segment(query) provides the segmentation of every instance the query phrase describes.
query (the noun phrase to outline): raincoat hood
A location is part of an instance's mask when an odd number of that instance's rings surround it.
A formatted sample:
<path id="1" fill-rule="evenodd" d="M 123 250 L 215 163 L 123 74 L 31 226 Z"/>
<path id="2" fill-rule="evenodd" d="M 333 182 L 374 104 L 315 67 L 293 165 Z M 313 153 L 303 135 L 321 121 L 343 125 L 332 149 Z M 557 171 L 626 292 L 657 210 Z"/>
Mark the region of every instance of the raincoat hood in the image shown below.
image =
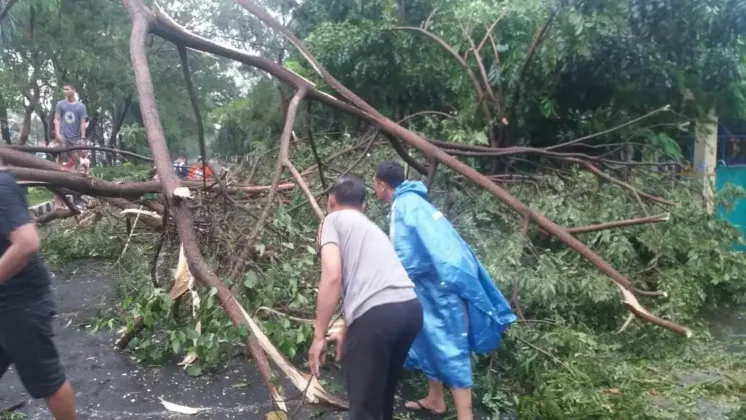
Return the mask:
<path id="1" fill-rule="evenodd" d="M 424 183 L 419 181 L 404 181 L 395 189 L 394 194 L 394 201 L 398 198 L 407 193 L 414 193 L 429 201 L 428 190 Z"/>

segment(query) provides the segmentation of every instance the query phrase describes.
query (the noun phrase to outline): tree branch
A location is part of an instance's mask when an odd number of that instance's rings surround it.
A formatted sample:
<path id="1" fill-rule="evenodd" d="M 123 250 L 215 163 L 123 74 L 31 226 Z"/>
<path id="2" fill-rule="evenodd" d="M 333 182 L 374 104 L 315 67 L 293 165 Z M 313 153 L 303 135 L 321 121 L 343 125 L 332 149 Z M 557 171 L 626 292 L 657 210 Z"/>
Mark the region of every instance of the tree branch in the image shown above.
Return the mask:
<path id="1" fill-rule="evenodd" d="M 572 228 L 567 228 L 568 232 L 574 235 L 585 233 L 593 232 L 637 225 L 644 224 L 665 222 L 670 220 L 670 214 L 662 214 L 658 215 L 612 222 L 608 222 L 597 224 Z"/>
<path id="2" fill-rule="evenodd" d="M 550 14 L 542 28 L 536 33 L 534 40 L 529 48 L 518 76 L 518 82 L 514 91 L 512 99 L 509 105 L 510 107 L 507 113 L 508 117 L 512 120 L 513 115 L 519 102 L 522 91 L 521 86 L 533 58 L 539 46 L 543 41 L 560 9 L 559 7 L 555 7 Z"/>
<path id="3" fill-rule="evenodd" d="M 417 27 L 395 27 L 391 30 L 410 31 L 420 33 L 430 38 L 443 48 L 452 56 L 456 59 L 459 64 L 463 67 L 475 90 L 479 104 L 484 116 L 487 127 L 490 143 L 493 147 L 497 147 L 497 141 L 491 128 L 492 124 L 492 114 L 487 104 L 484 100 L 485 93 L 478 80 L 466 60 L 459 55 L 457 51 L 441 38 L 425 29 Z M 243 0 L 236 0 L 241 4 Z"/>
<path id="4" fill-rule="evenodd" d="M 323 172 L 323 166 L 317 150 L 317 149 L 313 134 L 312 119 L 312 102 L 308 100 L 307 107 L 306 118 L 306 122 L 308 133 L 308 137 L 309 141 L 319 172 L 319 176 L 322 188 L 327 189 L 326 182 Z"/>
<path id="5" fill-rule="evenodd" d="M 169 208 L 172 212 L 179 236 L 188 262 L 189 270 L 197 280 L 209 287 L 215 287 L 219 301 L 234 325 L 238 326 L 244 323 L 241 308 L 223 283 L 208 267 L 198 247 L 191 212 L 183 199 L 173 194 L 181 186 L 173 170 L 165 138 L 156 105 L 154 89 L 145 51 L 145 43 L 150 27 L 149 11 L 145 7 L 141 0 L 123 0 L 130 14 L 133 26 L 130 41 L 130 51 L 142 116 L 149 144 L 154 157 L 156 168 Z M 277 392 L 272 380 L 268 361 L 255 336 L 249 338 L 248 349 L 256 363 L 273 400 Z"/>
<path id="6" fill-rule="evenodd" d="M 61 153 L 67 153 L 72 151 L 85 150 L 97 151 L 118 154 L 138 159 L 147 162 L 153 162 L 152 158 L 126 151 L 113 148 L 96 146 L 80 146 L 58 147 L 53 148 L 49 147 L 24 146 L 16 145 L 12 145 L 10 146 L 4 146 L 10 149 L 20 151 L 27 153 L 47 153 L 53 155 L 57 155 Z"/>
<path id="7" fill-rule="evenodd" d="M 188 64 L 188 60 L 186 48 L 181 45 L 177 45 L 180 57 L 187 90 L 193 109 L 195 116 L 199 146 L 202 160 L 202 172 L 203 184 L 206 186 L 207 179 L 206 172 L 208 165 L 204 128 L 201 114 L 195 89 L 192 82 Z M 214 176 L 219 176 L 214 171 L 213 172 Z"/>
<path id="8" fill-rule="evenodd" d="M 0 23 L 9 13 L 11 8 L 16 4 L 17 0 L 9 0 L 7 4 L 5 6 L 0 13 Z"/>
<path id="9" fill-rule="evenodd" d="M 266 203 L 253 229 L 249 234 L 246 242 L 239 253 L 239 257 L 234 262 L 229 270 L 229 277 L 236 278 L 243 273 L 245 261 L 247 260 L 253 248 L 255 241 L 265 224 L 268 218 L 274 202 L 277 187 L 279 186 L 284 166 L 284 163 L 287 159 L 289 151 L 289 146 L 298 107 L 302 99 L 306 97 L 307 89 L 303 87 L 296 92 L 291 101 L 286 114 L 285 123 L 280 140 L 280 146 L 274 172 L 272 185 L 268 195 Z"/>

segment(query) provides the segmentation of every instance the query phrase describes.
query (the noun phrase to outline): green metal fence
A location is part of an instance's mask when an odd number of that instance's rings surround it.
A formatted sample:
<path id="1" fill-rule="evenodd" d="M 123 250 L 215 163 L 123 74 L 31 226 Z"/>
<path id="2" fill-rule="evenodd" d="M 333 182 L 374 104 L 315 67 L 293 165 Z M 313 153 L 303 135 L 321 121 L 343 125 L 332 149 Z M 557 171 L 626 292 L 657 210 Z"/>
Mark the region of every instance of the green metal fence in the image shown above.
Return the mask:
<path id="1" fill-rule="evenodd" d="M 746 189 L 746 165 L 734 165 L 732 166 L 719 166 L 716 170 L 716 189 L 720 190 L 727 184 L 731 184 L 735 186 L 739 186 Z M 718 214 L 735 226 L 741 231 L 742 235 L 746 236 L 746 199 L 740 197 L 736 202 L 733 208 L 729 212 L 722 208 L 718 208 Z M 736 249 L 740 251 L 746 251 L 746 246 L 737 245 Z"/>

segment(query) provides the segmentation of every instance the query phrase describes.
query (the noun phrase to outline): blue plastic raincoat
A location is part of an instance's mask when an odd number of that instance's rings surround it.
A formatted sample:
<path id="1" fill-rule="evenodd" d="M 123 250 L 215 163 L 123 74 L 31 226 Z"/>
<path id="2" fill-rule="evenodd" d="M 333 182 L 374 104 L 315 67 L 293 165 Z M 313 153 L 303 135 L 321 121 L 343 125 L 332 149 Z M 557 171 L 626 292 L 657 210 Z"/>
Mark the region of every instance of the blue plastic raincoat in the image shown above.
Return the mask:
<path id="1" fill-rule="evenodd" d="M 428 202 L 427 188 L 420 182 L 405 181 L 395 191 L 391 212 L 390 235 L 398 256 L 415 286 L 416 294 L 423 307 L 424 317 L 423 328 L 410 349 L 404 368 L 423 371 L 429 378 L 440 381 L 450 388 L 469 388 L 473 386 L 471 363 L 471 353 L 490 353 L 499 346 L 503 331 L 513 323 L 516 318 L 507 302 L 473 252 L 442 213 Z"/>

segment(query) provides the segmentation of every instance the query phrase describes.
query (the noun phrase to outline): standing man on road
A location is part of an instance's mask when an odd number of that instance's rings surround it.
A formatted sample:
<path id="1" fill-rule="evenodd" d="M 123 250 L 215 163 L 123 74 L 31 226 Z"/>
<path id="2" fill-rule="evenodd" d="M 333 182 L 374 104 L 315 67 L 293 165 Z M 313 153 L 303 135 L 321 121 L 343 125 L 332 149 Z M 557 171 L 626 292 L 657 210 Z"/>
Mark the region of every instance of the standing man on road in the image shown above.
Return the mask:
<path id="1" fill-rule="evenodd" d="M 61 147 L 73 147 L 86 145 L 86 132 L 88 116 L 86 108 L 84 104 L 78 101 L 76 89 L 71 83 L 65 83 L 63 86 L 66 99 L 59 101 L 55 107 L 55 127 L 56 139 Z M 69 168 L 79 170 L 81 151 L 74 151 L 62 154 L 60 163 Z M 55 197 L 56 208 L 64 208 L 64 205 L 58 197 Z"/>
<path id="2" fill-rule="evenodd" d="M 76 88 L 71 84 L 68 83 L 63 86 L 66 99 L 60 101 L 56 104 L 55 111 L 55 127 L 57 139 L 63 147 L 67 147 L 84 146 L 86 139 L 86 130 L 88 117 L 85 105 L 78 101 L 76 97 Z M 63 164 L 67 164 L 72 159 L 73 165 L 77 169 L 79 162 L 80 151 L 75 151 L 63 156 Z"/>
<path id="3" fill-rule="evenodd" d="M 328 199 L 328 215 L 321 224 L 319 235 L 319 243 L 321 259 L 321 280 L 318 288 L 317 311 L 313 344 L 309 351 L 309 364 L 313 375 L 318 378 L 325 359 L 327 341 L 336 342 L 337 360 L 341 361 L 350 408 L 350 418 L 356 420 L 391 420 L 393 416 L 394 396 L 407 352 L 422 326 L 423 318 L 422 307 L 415 296 L 414 288 L 385 233 L 363 214 L 367 188 L 360 178 L 348 176 L 336 180 Z M 345 326 L 341 332 L 327 338 L 328 326 L 342 294 Z"/>
<path id="4" fill-rule="evenodd" d="M 13 364 L 28 393 L 35 399 L 44 398 L 50 411 L 56 420 L 76 420 L 76 414 L 73 388 L 67 380 L 53 340 L 53 317 L 56 310 L 50 287 L 50 276 L 38 252 L 40 248 L 40 240 L 36 225 L 28 211 L 28 206 L 22 190 L 17 184 L 13 175 L 0 171 L 0 378 Z"/>

